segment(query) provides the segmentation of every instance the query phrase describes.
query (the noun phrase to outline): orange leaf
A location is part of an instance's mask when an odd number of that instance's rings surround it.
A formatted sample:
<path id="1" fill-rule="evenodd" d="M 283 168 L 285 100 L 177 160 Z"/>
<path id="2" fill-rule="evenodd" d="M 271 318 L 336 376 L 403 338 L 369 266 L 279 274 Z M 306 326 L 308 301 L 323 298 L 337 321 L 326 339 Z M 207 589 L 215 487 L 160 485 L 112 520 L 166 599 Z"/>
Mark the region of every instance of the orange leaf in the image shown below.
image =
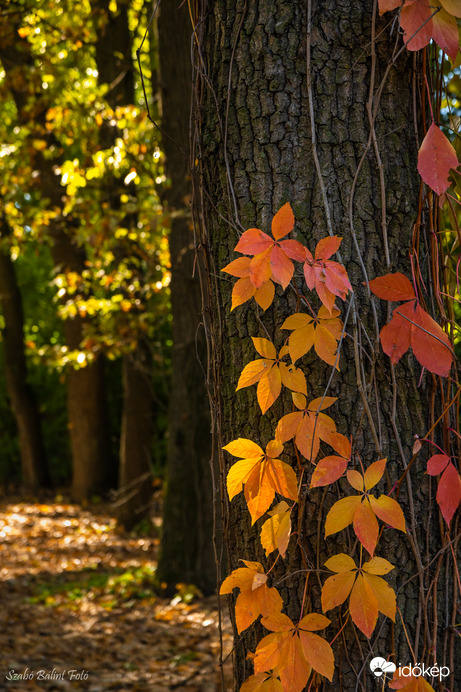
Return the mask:
<path id="1" fill-rule="evenodd" d="M 337 342 L 334 336 L 327 328 L 320 324 L 316 327 L 315 332 L 314 347 L 317 354 L 323 361 L 332 366 L 335 366 L 336 356 Z M 335 368 L 339 371 L 339 358 Z"/>
<path id="2" fill-rule="evenodd" d="M 337 397 L 330 397 L 327 396 L 323 397 L 319 397 L 313 400 L 309 403 L 308 410 L 313 412 L 322 411 L 328 408 L 332 405 L 337 401 Z"/>
<path id="3" fill-rule="evenodd" d="M 364 581 L 371 587 L 377 599 L 378 606 L 378 610 L 395 622 L 396 604 L 396 596 L 394 590 L 379 576 L 364 573 L 363 576 Z"/>
<path id="4" fill-rule="evenodd" d="M 393 499 L 385 495 L 381 495 L 378 499 L 370 495 L 369 499 L 371 507 L 376 516 L 387 524 L 406 533 L 405 520 L 402 510 L 398 503 Z"/>
<path id="5" fill-rule="evenodd" d="M 332 456 L 328 456 L 319 461 L 315 469 L 311 479 L 310 487 L 322 487 L 331 484 L 340 478 L 346 469 L 348 462 L 347 460 L 340 457 Z"/>
<path id="6" fill-rule="evenodd" d="M 265 521 L 261 528 L 260 536 L 261 544 L 267 556 L 277 548 L 284 559 L 288 545 L 291 532 L 291 514 L 289 505 L 285 501 L 281 501 L 270 513 L 271 517 Z"/>
<path id="7" fill-rule="evenodd" d="M 255 653 L 254 664 L 255 672 L 271 669 L 275 670 L 279 676 L 285 692 L 301 692 L 305 687 L 312 670 L 305 658 L 298 635 L 292 636 L 292 632 L 277 632 L 267 635 L 258 645 Z"/>
<path id="8" fill-rule="evenodd" d="M 387 459 L 381 459 L 371 464 L 366 470 L 364 476 L 364 482 L 365 490 L 369 490 L 376 486 L 381 479 L 384 473 Z"/>
<path id="9" fill-rule="evenodd" d="M 261 464 L 259 459 L 250 458 L 241 460 L 234 464 L 230 469 L 227 476 L 227 488 L 230 501 L 238 494 L 242 491 L 243 486 L 248 480 L 255 468 Z"/>
<path id="10" fill-rule="evenodd" d="M 324 238 L 319 241 L 316 247 L 315 254 L 315 260 L 325 260 L 329 259 L 332 255 L 336 253 L 340 246 L 343 239 L 337 236 L 329 236 Z"/>
<path id="11" fill-rule="evenodd" d="M 245 681 L 240 688 L 240 692 L 283 692 L 282 684 L 278 678 L 273 677 L 273 674 L 264 672 L 249 676 Z"/>
<path id="12" fill-rule="evenodd" d="M 350 601 L 350 613 L 353 621 L 360 630 L 369 638 L 375 628 L 378 616 L 378 601 L 374 591 L 370 585 L 366 582 L 361 574 L 359 574 L 351 592 Z"/>
<path id="13" fill-rule="evenodd" d="M 434 688 L 425 680 L 423 676 L 414 677 L 411 673 L 407 674 L 403 672 L 408 666 L 404 666 L 397 669 L 392 680 L 389 684 L 389 689 L 400 689 L 404 692 L 434 692 Z"/>
<path id="14" fill-rule="evenodd" d="M 349 470 L 347 473 L 347 479 L 350 485 L 356 490 L 360 492 L 364 492 L 364 480 L 362 475 L 356 470 Z"/>
<path id="15" fill-rule="evenodd" d="M 299 637 L 303 653 L 306 660 L 313 669 L 331 681 L 334 673 L 334 659 L 333 652 L 329 643 L 319 636 L 310 632 L 299 630 Z"/>
<path id="16" fill-rule="evenodd" d="M 349 571 L 356 569 L 355 561 L 348 554 L 340 553 L 330 558 L 325 562 L 325 566 L 332 571 L 339 573 Z"/>
<path id="17" fill-rule="evenodd" d="M 266 456 L 273 458 L 277 458 L 283 451 L 283 444 L 278 440 L 272 440 L 267 444 L 266 449 Z"/>
<path id="18" fill-rule="evenodd" d="M 448 12 L 456 17 L 461 17 L 461 7 L 458 0 L 440 0 L 443 7 Z"/>
<path id="19" fill-rule="evenodd" d="M 301 629 L 312 632 L 324 629 L 332 622 L 323 615 L 318 613 L 309 613 L 301 619 L 297 626 Z"/>
<path id="20" fill-rule="evenodd" d="M 283 443 L 294 437 L 299 426 L 303 418 L 303 413 L 299 412 L 293 412 L 282 417 L 279 422 L 276 429 L 276 438 L 278 439 Z"/>
<path id="21" fill-rule="evenodd" d="M 349 595 L 354 584 L 358 572 L 349 571 L 345 571 L 327 578 L 323 586 L 321 596 L 322 610 L 325 612 L 343 603 Z"/>
<path id="22" fill-rule="evenodd" d="M 410 300 L 416 298 L 412 284 L 406 276 L 400 273 L 394 273 L 378 277 L 369 282 L 370 290 L 378 297 L 385 300 L 396 301 Z"/>
<path id="23" fill-rule="evenodd" d="M 325 537 L 338 532 L 350 525 L 354 520 L 354 515 L 361 502 L 361 496 L 348 496 L 336 502 L 330 510 L 326 518 L 325 527 Z"/>
<path id="24" fill-rule="evenodd" d="M 251 281 L 249 277 L 245 277 L 238 280 L 234 286 L 232 293 L 232 302 L 231 311 L 237 307 L 245 303 L 255 295 L 256 291 L 255 287 Z"/>
<path id="25" fill-rule="evenodd" d="M 275 287 L 272 281 L 270 280 L 263 283 L 260 287 L 256 289 L 254 297 L 259 306 L 264 310 L 268 309 L 268 307 L 272 304 L 275 293 Z"/>
<path id="26" fill-rule="evenodd" d="M 365 563 L 361 568 L 369 574 L 378 575 L 383 575 L 389 573 L 395 567 L 389 562 L 385 558 L 375 557 Z"/>
<path id="27" fill-rule="evenodd" d="M 257 359 L 247 364 L 242 371 L 237 385 L 236 392 L 238 390 L 256 383 L 273 367 L 275 361 L 266 359 Z"/>
<path id="28" fill-rule="evenodd" d="M 450 184 L 448 178 L 450 169 L 456 169 L 459 163 L 456 152 L 453 146 L 438 126 L 432 123 L 424 139 L 419 151 L 418 158 L 418 170 L 424 182 L 439 195 L 443 194 L 448 188 Z"/>
<path id="29" fill-rule="evenodd" d="M 459 47 L 459 35 L 457 23 L 453 14 L 449 14 L 445 9 L 441 8 L 439 12 L 436 13 L 432 19 L 433 24 L 432 37 L 442 50 L 455 62 Z"/>
<path id="30" fill-rule="evenodd" d="M 275 588 L 267 586 L 265 582 L 253 589 L 255 577 L 265 576 L 262 566 L 258 563 L 246 562 L 248 567 L 236 569 L 224 581 L 220 590 L 220 594 L 226 594 L 231 593 L 234 588 L 240 588 L 240 593 L 237 598 L 235 609 L 237 629 L 239 633 L 251 625 L 260 615 L 264 616 L 281 610 L 283 603 L 281 596 Z"/>
<path id="31" fill-rule="evenodd" d="M 370 554 L 372 557 L 377 544 L 379 529 L 376 516 L 371 507 L 369 500 L 365 497 L 354 513 L 353 527 L 357 537 L 361 543 Z"/>
<path id="32" fill-rule="evenodd" d="M 298 497 L 296 475 L 291 467 L 286 463 L 276 459 L 267 459 L 261 463 L 259 468 L 256 466 L 247 479 L 244 490 L 248 508 L 252 518 L 252 524 L 265 513 L 270 506 L 274 498 L 276 492 L 283 496 L 296 501 Z"/>
<path id="33" fill-rule="evenodd" d="M 441 376 L 447 376 L 450 370 L 453 358 L 450 342 L 446 334 L 436 322 L 417 304 L 414 315 L 413 322 L 411 326 L 411 345 L 415 356 L 420 363 L 430 371 Z"/>
<path id="34" fill-rule="evenodd" d="M 250 263 L 250 277 L 252 282 L 256 288 L 260 287 L 271 278 L 271 251 L 272 247 L 269 248 L 254 256 Z"/>
<path id="35" fill-rule="evenodd" d="M 278 397 L 280 393 L 282 385 L 280 371 L 278 367 L 273 367 L 258 381 L 257 392 L 257 399 L 263 414 L 269 409 Z"/>
<path id="36" fill-rule="evenodd" d="M 281 379 L 284 385 L 293 391 L 301 393 L 305 395 L 307 394 L 307 388 L 305 376 L 302 370 L 292 365 L 288 366 L 283 362 L 279 362 L 279 368 Z"/>
<path id="37" fill-rule="evenodd" d="M 273 217 L 271 230 L 274 238 L 277 240 L 281 239 L 293 230 L 295 221 L 292 209 L 289 203 L 287 203 L 281 207 Z"/>
<path id="38" fill-rule="evenodd" d="M 265 233 L 259 229 L 253 228 L 244 232 L 240 238 L 235 248 L 236 251 L 246 255 L 257 255 L 263 252 L 272 246 L 273 240 Z"/>
<path id="39" fill-rule="evenodd" d="M 239 278 L 248 277 L 250 273 L 250 257 L 240 257 L 226 265 L 221 271 L 228 273 Z"/>
<path id="40" fill-rule="evenodd" d="M 263 359 L 270 359 L 275 360 L 277 356 L 276 350 L 274 346 L 268 339 L 255 337 L 251 337 L 256 351 L 261 355 Z"/>
<path id="41" fill-rule="evenodd" d="M 403 39 L 410 51 L 416 51 L 426 46 L 430 41 L 432 33 L 432 22 L 431 18 L 432 10 L 428 0 L 416 0 L 413 2 L 404 4 L 401 10 L 400 21 L 401 27 L 404 31 Z M 415 36 L 409 40 L 414 34 Z"/>
<path id="42" fill-rule="evenodd" d="M 250 440 L 243 438 L 239 438 L 227 444 L 223 449 L 227 451 L 234 456 L 244 459 L 249 459 L 253 457 L 259 460 L 264 456 L 264 453 L 260 446 Z"/>

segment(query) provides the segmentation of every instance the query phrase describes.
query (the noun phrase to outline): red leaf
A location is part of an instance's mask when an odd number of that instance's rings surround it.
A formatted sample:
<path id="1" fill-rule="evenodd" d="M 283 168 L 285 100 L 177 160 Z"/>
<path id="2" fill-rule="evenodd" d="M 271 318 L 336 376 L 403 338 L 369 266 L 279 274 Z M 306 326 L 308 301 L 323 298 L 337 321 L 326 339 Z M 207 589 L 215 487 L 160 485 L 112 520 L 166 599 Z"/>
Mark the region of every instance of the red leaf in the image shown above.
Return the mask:
<path id="1" fill-rule="evenodd" d="M 411 345 L 415 356 L 421 364 L 431 372 L 441 376 L 447 376 L 451 368 L 453 357 L 450 342 L 446 334 L 436 322 L 417 304 L 415 310 L 413 322 L 417 324 L 411 324 Z M 402 308 L 397 309 L 402 313 Z"/>
<path id="2" fill-rule="evenodd" d="M 285 203 L 277 212 L 273 218 L 271 230 L 275 239 L 278 240 L 292 231 L 295 221 L 292 209 L 289 203 Z"/>
<path id="3" fill-rule="evenodd" d="M 449 527 L 452 518 L 461 500 L 461 479 L 459 473 L 451 462 L 447 466 L 439 482 L 437 492 L 436 498 L 443 516 Z"/>
<path id="4" fill-rule="evenodd" d="M 435 14 L 432 20 L 433 24 L 432 37 L 442 50 L 454 61 L 455 61 L 459 48 L 459 35 L 457 23 L 455 17 L 442 8 Z"/>
<path id="5" fill-rule="evenodd" d="M 410 300 L 416 297 L 413 287 L 409 279 L 401 273 L 397 272 L 398 273 L 388 274 L 374 279 L 369 282 L 370 290 L 377 296 L 382 299 L 392 301 L 397 301 Z"/>
<path id="6" fill-rule="evenodd" d="M 243 254 L 250 255 L 254 255 L 259 254 L 270 247 L 273 243 L 273 240 L 267 234 L 256 228 L 251 228 L 243 233 L 238 242 L 235 248 L 235 250 Z"/>
<path id="7" fill-rule="evenodd" d="M 401 11 L 400 20 L 401 26 L 404 31 L 404 41 L 407 45 L 408 50 L 413 51 L 419 50 L 427 45 L 430 41 L 432 34 L 432 21 L 430 18 L 433 11 L 428 0 L 416 0 L 411 3 L 405 3 Z M 415 36 L 409 40 L 414 34 Z"/>
<path id="8" fill-rule="evenodd" d="M 450 169 L 456 169 L 459 163 L 455 149 L 439 127 L 432 123 L 424 139 L 419 151 L 418 158 L 418 170 L 424 182 L 439 195 L 443 194 L 448 188 L 450 184 L 448 178 Z"/>
<path id="9" fill-rule="evenodd" d="M 404 0 L 378 0 L 379 10 L 379 14 L 381 15 L 396 8 L 401 6 Z"/>
<path id="10" fill-rule="evenodd" d="M 447 455 L 443 454 L 438 454 L 432 456 L 427 463 L 427 474 L 434 476 L 439 474 L 443 472 L 447 466 L 450 461 L 450 459 Z"/>
<path id="11" fill-rule="evenodd" d="M 393 365 L 397 364 L 400 359 L 409 349 L 411 342 L 411 322 L 402 315 L 409 313 L 410 319 L 413 319 L 413 312 L 414 300 L 394 310 L 393 316 L 390 322 L 381 329 L 380 338 L 383 350 L 390 358 Z"/>

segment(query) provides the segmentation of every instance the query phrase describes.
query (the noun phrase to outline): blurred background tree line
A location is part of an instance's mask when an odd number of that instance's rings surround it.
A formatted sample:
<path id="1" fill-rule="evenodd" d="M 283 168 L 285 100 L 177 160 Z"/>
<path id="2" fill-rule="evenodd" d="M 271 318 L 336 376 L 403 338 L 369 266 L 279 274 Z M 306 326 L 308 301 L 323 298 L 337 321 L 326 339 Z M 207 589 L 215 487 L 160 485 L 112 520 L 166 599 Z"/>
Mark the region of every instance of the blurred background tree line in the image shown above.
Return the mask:
<path id="1" fill-rule="evenodd" d="M 187 6 L 165 0 L 151 25 L 154 2 L 137 0 L 3 0 L 0 4 L 0 329 L 0 484 L 9 493 L 19 487 L 31 494 L 46 488 L 70 487 L 72 499 L 83 503 L 117 489 L 114 505 L 120 523 L 130 530 L 149 516 L 154 485 L 166 476 L 163 537 L 158 577 L 167 583 L 192 582 L 207 592 L 213 589 L 211 525 L 210 428 L 205 382 L 206 357 L 201 319 L 201 295 L 194 260 L 194 241 L 190 210 L 191 186 L 189 172 L 190 48 L 191 24 Z M 143 70 L 139 71 L 135 51 L 150 28 L 138 56 Z"/>

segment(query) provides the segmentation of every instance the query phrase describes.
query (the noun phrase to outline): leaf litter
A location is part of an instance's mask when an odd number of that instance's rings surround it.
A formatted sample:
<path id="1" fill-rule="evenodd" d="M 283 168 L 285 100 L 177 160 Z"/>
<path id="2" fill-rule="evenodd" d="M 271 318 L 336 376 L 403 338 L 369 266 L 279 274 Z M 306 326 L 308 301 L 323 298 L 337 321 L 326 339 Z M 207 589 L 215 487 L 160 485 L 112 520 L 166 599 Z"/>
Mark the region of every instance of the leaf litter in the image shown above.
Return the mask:
<path id="1" fill-rule="evenodd" d="M 215 597 L 203 598 L 193 586 L 180 583 L 175 599 L 164 597 L 154 588 L 158 538 L 142 537 L 120 531 L 106 506 L 100 505 L 91 509 L 61 502 L 47 504 L 0 501 L 0 689 L 17 692 L 76 690 L 102 692 L 106 690 L 168 692 L 214 692 L 221 689 L 221 677 L 218 669 L 219 643 L 217 602 Z M 224 654 L 228 654 L 232 646 L 230 625 L 226 619 L 223 630 Z M 225 666 L 226 687 L 231 685 L 231 659 Z"/>

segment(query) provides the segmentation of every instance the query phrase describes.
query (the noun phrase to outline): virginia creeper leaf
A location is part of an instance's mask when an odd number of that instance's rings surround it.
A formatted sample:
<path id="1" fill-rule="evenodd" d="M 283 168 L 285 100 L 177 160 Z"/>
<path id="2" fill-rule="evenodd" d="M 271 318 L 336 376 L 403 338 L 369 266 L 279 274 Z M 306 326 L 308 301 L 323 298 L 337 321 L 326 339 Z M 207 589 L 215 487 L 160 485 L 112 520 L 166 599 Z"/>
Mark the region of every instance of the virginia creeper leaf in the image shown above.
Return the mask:
<path id="1" fill-rule="evenodd" d="M 399 272 L 378 277 L 369 282 L 370 290 L 378 297 L 385 300 L 394 301 L 410 300 L 416 298 L 413 287 L 409 279 L 404 275 Z"/>
<path id="2" fill-rule="evenodd" d="M 351 593 L 349 604 L 351 617 L 353 621 L 357 626 L 367 637 L 371 637 L 377 621 L 378 615 L 378 599 L 372 587 L 367 583 L 362 575 L 358 574 L 357 578 Z"/>
<path id="3" fill-rule="evenodd" d="M 313 473 L 311 480 L 310 487 L 322 487 L 330 484 L 338 480 L 343 474 L 346 469 L 348 462 L 348 460 L 341 457 L 333 456 L 328 456 L 319 461 Z"/>
<path id="4" fill-rule="evenodd" d="M 424 182 L 439 195 L 443 194 L 448 188 L 450 184 L 448 178 L 450 169 L 456 169 L 459 163 L 454 147 L 438 126 L 432 123 L 424 139 L 419 151 L 418 158 L 418 170 Z"/>
<path id="5" fill-rule="evenodd" d="M 428 0 L 416 0 L 410 3 L 406 2 L 401 9 L 400 19 L 401 27 L 404 31 L 403 39 L 409 51 L 416 51 L 426 46 L 430 41 L 432 34 L 432 19 L 430 19 L 433 11 Z M 412 39 L 413 34 L 416 34 Z"/>
<path id="6" fill-rule="evenodd" d="M 289 542 L 291 531 L 291 524 L 290 507 L 284 500 L 276 505 L 274 509 L 268 513 L 272 516 L 265 521 L 261 528 L 260 536 L 261 544 L 267 556 L 277 548 L 284 559 Z"/>
<path id="7" fill-rule="evenodd" d="M 457 24 L 454 13 L 450 14 L 442 7 L 440 11 L 435 14 L 432 19 L 433 26 L 432 31 L 432 37 L 442 50 L 454 61 L 455 61 L 459 48 L 459 33 Z"/>
<path id="8" fill-rule="evenodd" d="M 436 499 L 445 520 L 449 527 L 452 518 L 457 508 L 461 501 L 461 479 L 459 474 L 454 465 L 450 462 L 447 466 L 440 479 L 438 485 Z"/>

